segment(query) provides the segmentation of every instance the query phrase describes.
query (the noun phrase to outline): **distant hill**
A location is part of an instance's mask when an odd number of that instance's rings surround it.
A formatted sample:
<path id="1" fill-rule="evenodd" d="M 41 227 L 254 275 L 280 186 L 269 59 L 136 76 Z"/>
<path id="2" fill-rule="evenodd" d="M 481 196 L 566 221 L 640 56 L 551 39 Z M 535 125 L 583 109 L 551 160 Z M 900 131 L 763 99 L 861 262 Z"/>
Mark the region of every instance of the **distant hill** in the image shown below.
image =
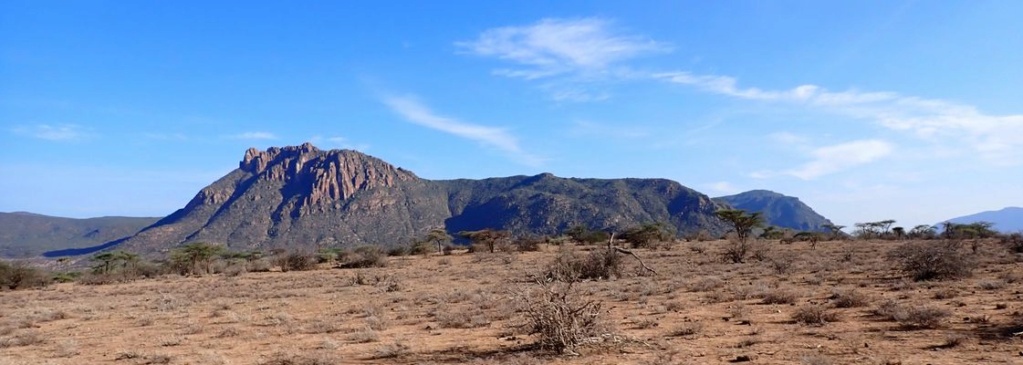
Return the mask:
<path id="1" fill-rule="evenodd" d="M 0 257 L 9 258 L 21 258 L 38 256 L 46 251 L 57 249 L 90 247 L 131 235 L 156 222 L 160 218 L 108 217 L 79 219 L 55 217 L 23 212 L 0 213 Z"/>
<path id="2" fill-rule="evenodd" d="M 645 223 L 661 222 L 669 224 L 681 234 L 703 230 L 718 234 L 723 233 L 725 226 L 713 213 L 722 207 L 705 195 L 666 179 L 586 179 L 562 178 L 547 174 L 475 180 L 428 180 L 376 158 L 351 150 L 320 150 L 308 143 L 304 145 L 247 151 L 238 168 L 200 191 L 185 207 L 128 238 L 85 250 L 51 253 L 50 257 L 63 254 L 86 253 L 115 245 L 134 252 L 155 253 L 192 241 L 217 242 L 239 250 L 285 248 L 313 249 L 326 246 L 349 246 L 367 244 L 395 245 L 423 235 L 433 228 L 440 227 L 451 233 L 488 228 L 512 230 L 516 234 L 555 234 L 576 225 L 619 229 Z"/>
<path id="3" fill-rule="evenodd" d="M 1010 232 L 1023 231 L 1023 208 L 1017 207 L 1008 207 L 1003 209 L 995 211 L 988 211 L 950 219 L 948 221 L 955 223 L 965 224 L 983 221 L 994 223 L 993 229 L 1003 232 Z M 940 223 L 937 224 L 940 228 Z"/>
<path id="4" fill-rule="evenodd" d="M 832 222 L 818 213 L 797 198 L 766 190 L 753 190 L 734 195 L 718 197 L 714 200 L 748 212 L 761 212 L 767 224 L 784 228 L 788 228 L 799 231 L 828 231 L 823 226 Z"/>

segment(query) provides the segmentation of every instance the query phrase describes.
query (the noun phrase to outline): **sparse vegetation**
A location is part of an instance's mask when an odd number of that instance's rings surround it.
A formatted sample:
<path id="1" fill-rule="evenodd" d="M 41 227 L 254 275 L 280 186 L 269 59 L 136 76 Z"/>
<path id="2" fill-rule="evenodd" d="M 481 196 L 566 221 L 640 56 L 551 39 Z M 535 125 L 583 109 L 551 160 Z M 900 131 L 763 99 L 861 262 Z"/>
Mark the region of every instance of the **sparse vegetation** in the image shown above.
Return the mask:
<path id="1" fill-rule="evenodd" d="M 901 270 L 909 275 L 915 280 L 947 280 L 960 279 L 970 275 L 975 265 L 970 258 L 960 252 L 960 241 L 947 241 L 938 243 L 925 241 L 917 241 L 903 244 L 889 252 L 888 257 L 899 264 Z"/>
<path id="2" fill-rule="evenodd" d="M 542 250 L 522 251 L 515 239 L 509 244 L 516 253 L 469 255 L 458 249 L 451 255 L 429 256 L 386 257 L 379 248 L 322 249 L 312 261 L 330 251 L 320 266 L 349 267 L 353 269 L 287 273 L 248 271 L 253 262 L 269 264 L 287 256 L 285 251 L 271 251 L 266 257 L 248 252 L 218 254 L 209 274 L 183 278 L 175 274 L 105 286 L 66 284 L 44 289 L 0 293 L 0 352 L 26 364 L 51 361 L 138 363 L 297 363 L 388 362 L 417 363 L 461 362 L 492 363 L 654 363 L 690 351 L 732 361 L 736 351 L 751 351 L 755 361 L 765 363 L 806 360 L 805 348 L 791 346 L 792 341 L 829 344 L 811 351 L 831 363 L 855 363 L 864 357 L 864 342 L 876 358 L 916 356 L 934 348 L 955 359 L 985 355 L 997 361 L 1012 362 L 995 349 L 1023 330 L 1012 285 L 1023 281 L 1015 260 L 1004 260 L 1005 250 L 990 250 L 997 241 L 989 239 L 977 255 L 964 246 L 955 252 L 985 266 L 955 283 L 916 282 L 888 252 L 904 243 L 873 241 L 830 241 L 814 250 L 807 244 L 779 245 L 773 242 L 762 263 L 739 265 L 720 262 L 726 241 L 685 244 L 685 249 L 638 248 L 634 251 L 660 269 L 654 275 L 620 253 L 604 246 L 583 246 L 564 239 L 546 248 L 543 237 L 530 237 Z M 110 342 L 139 350 L 122 353 L 78 335 L 75 329 L 109 330 Z M 233 350 L 241 343 L 276 343 L 244 352 Z M 124 265 L 112 261 L 111 272 L 115 274 Z M 945 240 L 930 240 L 924 243 L 939 247 Z M 355 264 L 366 259 L 382 266 Z M 456 345 L 471 337 L 471 347 Z M 105 263 L 82 260 L 91 267 Z M 793 332 L 791 322 L 804 326 Z M 699 243 L 701 251 L 687 248 Z M 856 258 L 842 261 L 849 252 Z"/>
<path id="3" fill-rule="evenodd" d="M 574 290 L 573 283 L 561 284 L 538 280 L 536 289 L 520 295 L 522 310 L 526 317 L 528 332 L 537 336 L 536 345 L 541 349 L 564 353 L 574 354 L 579 346 L 600 339 L 602 335 L 609 333 L 600 302 L 592 300 L 582 300 Z"/>

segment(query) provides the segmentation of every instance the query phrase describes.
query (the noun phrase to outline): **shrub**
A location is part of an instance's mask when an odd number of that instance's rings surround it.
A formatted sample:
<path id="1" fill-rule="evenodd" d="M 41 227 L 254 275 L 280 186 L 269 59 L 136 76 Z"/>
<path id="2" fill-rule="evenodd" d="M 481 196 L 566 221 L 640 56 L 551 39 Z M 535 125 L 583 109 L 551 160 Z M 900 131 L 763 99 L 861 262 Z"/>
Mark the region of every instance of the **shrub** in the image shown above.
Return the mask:
<path id="1" fill-rule="evenodd" d="M 1023 232 L 1017 232 L 1005 235 L 1000 237 L 1001 242 L 1011 251 L 1017 253 L 1023 253 Z"/>
<path id="2" fill-rule="evenodd" d="M 726 246 L 723 254 L 723 258 L 726 262 L 739 263 L 743 263 L 751 247 L 748 242 L 735 239 L 730 239 L 728 244 Z"/>
<path id="3" fill-rule="evenodd" d="M 974 264 L 968 257 L 959 252 L 960 243 L 955 241 L 948 241 L 938 244 L 931 242 L 912 242 L 904 244 L 892 250 L 888 255 L 890 259 L 897 261 L 902 271 L 912 276 L 914 280 L 920 281 L 925 280 L 944 280 L 957 279 L 969 276 L 972 272 Z"/>
<path id="4" fill-rule="evenodd" d="M 416 241 L 411 243 L 408 249 L 408 253 L 411 255 L 428 255 L 436 251 L 436 246 L 432 243 L 428 241 Z"/>
<path id="5" fill-rule="evenodd" d="M 797 292 L 794 290 L 786 288 L 774 288 L 763 292 L 762 304 L 790 304 L 795 303 L 799 296 Z"/>
<path id="6" fill-rule="evenodd" d="M 550 350 L 560 353 L 574 354 L 577 347 L 608 332 L 601 303 L 596 301 L 581 301 L 573 291 L 572 283 L 562 285 L 540 280 L 538 289 L 521 296 L 522 311 L 526 317 L 528 333 L 537 335 L 537 346 L 543 350 Z"/>
<path id="7" fill-rule="evenodd" d="M 800 307 L 792 315 L 792 319 L 798 323 L 809 325 L 821 326 L 829 322 L 836 322 L 838 317 L 836 313 L 828 311 L 825 306 L 817 304 L 809 304 Z"/>
<path id="8" fill-rule="evenodd" d="M 8 289 L 13 290 L 47 286 L 51 281 L 51 277 L 44 270 L 32 266 L 24 262 L 17 262 L 11 263 L 0 261 L 0 290 Z"/>
<path id="9" fill-rule="evenodd" d="M 360 268 L 381 267 L 385 267 L 387 263 L 383 250 L 377 246 L 362 246 L 357 248 L 349 254 L 343 255 L 344 257 L 340 266 L 343 268 Z"/>
<path id="10" fill-rule="evenodd" d="M 844 290 L 840 289 L 837 289 L 833 291 L 831 298 L 837 308 L 845 308 L 862 307 L 869 304 L 869 299 L 865 294 L 853 289 Z"/>
<path id="11" fill-rule="evenodd" d="M 295 271 L 306 271 L 315 269 L 317 264 L 317 258 L 313 255 L 307 253 L 297 252 L 289 252 L 278 256 L 274 260 L 274 265 L 280 267 L 282 272 Z"/>
<path id="12" fill-rule="evenodd" d="M 885 301 L 873 312 L 884 319 L 900 323 L 903 327 L 910 328 L 918 328 L 931 329 L 940 327 L 944 319 L 950 316 L 951 312 L 945 309 L 922 305 L 913 304 L 909 305 L 904 305 L 890 299 Z"/>
<path id="13" fill-rule="evenodd" d="M 549 265 L 545 272 L 545 278 L 568 282 L 589 279 L 608 279 L 621 275 L 622 258 L 614 251 L 603 249 L 596 249 L 581 257 L 574 251 L 565 250 Z"/>

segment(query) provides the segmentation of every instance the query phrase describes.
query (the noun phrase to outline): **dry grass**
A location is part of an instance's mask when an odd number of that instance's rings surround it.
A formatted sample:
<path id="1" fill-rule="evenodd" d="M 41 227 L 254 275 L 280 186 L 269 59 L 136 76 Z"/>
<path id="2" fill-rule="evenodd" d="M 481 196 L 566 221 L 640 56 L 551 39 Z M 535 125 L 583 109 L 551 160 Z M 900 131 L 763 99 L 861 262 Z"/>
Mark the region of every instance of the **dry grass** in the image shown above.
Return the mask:
<path id="1" fill-rule="evenodd" d="M 339 265 L 354 268 L 280 272 L 243 271 L 202 277 L 169 277 L 106 285 L 57 284 L 41 289 L 0 292 L 0 364 L 334 364 L 338 363 L 513 364 L 677 364 L 727 363 L 747 356 L 755 363 L 786 364 L 905 364 L 1018 363 L 1022 322 L 1017 291 L 1023 279 L 1016 256 L 997 241 L 985 242 L 978 254 L 963 250 L 976 265 L 971 275 L 940 282 L 918 281 L 887 253 L 899 243 L 854 241 L 820 242 L 814 251 L 805 241 L 784 245 L 767 242 L 768 260 L 758 261 L 750 255 L 744 264 L 721 260 L 729 242 L 710 240 L 635 251 L 658 275 L 643 272 L 631 257 L 622 257 L 615 272 L 598 273 L 573 284 L 574 308 L 592 301 L 601 325 L 578 337 L 573 351 L 582 356 L 565 356 L 532 349 L 544 340 L 534 332 L 520 297 L 539 298 L 535 283 L 559 256 L 588 260 L 599 247 L 568 247 L 576 252 L 559 252 L 558 247 L 542 245 L 539 252 L 485 254 L 422 255 L 386 258 L 386 262 L 376 262 L 375 252 L 365 251 L 339 259 Z"/>

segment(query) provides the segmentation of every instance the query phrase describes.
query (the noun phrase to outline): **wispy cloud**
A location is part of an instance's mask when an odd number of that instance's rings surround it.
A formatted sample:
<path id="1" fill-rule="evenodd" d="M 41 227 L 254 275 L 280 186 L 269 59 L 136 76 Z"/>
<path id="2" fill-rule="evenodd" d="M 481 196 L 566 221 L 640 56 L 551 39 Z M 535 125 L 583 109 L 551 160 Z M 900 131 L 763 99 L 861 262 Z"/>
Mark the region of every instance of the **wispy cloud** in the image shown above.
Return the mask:
<path id="1" fill-rule="evenodd" d="M 632 77 L 634 73 L 621 64 L 630 59 L 649 54 L 668 52 L 672 48 L 667 44 L 651 40 L 647 38 L 623 33 L 615 28 L 612 21 L 599 18 L 579 18 L 567 19 L 547 18 L 530 25 L 501 27 L 487 30 L 471 41 L 456 42 L 456 46 L 470 54 L 500 59 L 511 63 L 513 67 L 493 69 L 494 75 L 531 80 L 544 79 L 542 87 L 557 101 L 587 102 L 608 99 L 607 91 L 593 89 L 589 82 L 596 80 L 620 79 Z"/>
<path id="2" fill-rule="evenodd" d="M 13 131 L 17 134 L 23 135 L 45 140 L 62 142 L 83 140 L 96 135 L 81 126 L 74 124 L 59 124 L 55 125 L 45 124 L 37 124 L 39 125 L 15 127 Z"/>
<path id="3" fill-rule="evenodd" d="M 945 142 L 966 143 L 968 147 L 990 162 L 1001 164 L 1023 163 L 1023 115 L 991 115 L 980 112 L 976 107 L 939 99 L 930 99 L 890 92 L 871 92 L 855 90 L 835 92 L 816 85 L 808 84 L 785 90 L 768 90 L 752 87 L 739 87 L 736 79 L 728 76 L 706 75 L 697 75 L 687 72 L 654 73 L 653 78 L 673 83 L 692 86 L 712 93 L 750 100 L 789 103 L 858 119 L 871 121 L 890 130 L 904 132 L 921 139 Z"/>
<path id="4" fill-rule="evenodd" d="M 719 182 L 712 183 L 706 186 L 712 191 L 719 194 L 732 194 L 737 193 L 741 190 L 735 186 L 731 183 L 726 181 L 721 181 Z"/>
<path id="5" fill-rule="evenodd" d="M 246 132 L 229 136 L 229 138 L 233 139 L 250 140 L 274 140 L 280 138 L 274 134 L 269 132 L 257 131 L 252 131 L 250 132 Z"/>
<path id="6" fill-rule="evenodd" d="M 786 172 L 788 174 L 806 180 L 811 180 L 861 165 L 867 164 L 889 155 L 894 150 L 894 146 L 886 141 L 871 139 L 853 141 L 814 149 L 811 153 L 812 160 L 797 168 Z"/>
<path id="7" fill-rule="evenodd" d="M 309 141 L 315 145 L 327 148 L 336 148 L 356 150 L 364 153 L 370 149 L 370 145 L 365 143 L 355 143 L 345 137 L 339 136 L 330 136 L 326 137 L 317 135 L 311 138 Z"/>
<path id="8" fill-rule="evenodd" d="M 455 43 L 460 47 L 478 55 L 493 57 L 517 63 L 526 68 L 496 70 L 496 74 L 529 79 L 543 78 L 570 72 L 603 70 L 614 64 L 624 60 L 645 54 L 670 50 L 668 45 L 637 36 L 618 34 L 612 29 L 612 22 L 598 18 L 556 19 L 549 18 L 530 25 L 502 27 L 486 30 L 476 40 Z"/>
<path id="9" fill-rule="evenodd" d="M 503 128 L 491 127 L 463 122 L 453 118 L 438 115 L 413 96 L 388 96 L 383 99 L 384 103 L 409 122 L 478 142 L 486 146 L 498 149 L 512 156 L 517 160 L 528 165 L 539 165 L 542 160 L 522 150 L 516 137 Z"/>

